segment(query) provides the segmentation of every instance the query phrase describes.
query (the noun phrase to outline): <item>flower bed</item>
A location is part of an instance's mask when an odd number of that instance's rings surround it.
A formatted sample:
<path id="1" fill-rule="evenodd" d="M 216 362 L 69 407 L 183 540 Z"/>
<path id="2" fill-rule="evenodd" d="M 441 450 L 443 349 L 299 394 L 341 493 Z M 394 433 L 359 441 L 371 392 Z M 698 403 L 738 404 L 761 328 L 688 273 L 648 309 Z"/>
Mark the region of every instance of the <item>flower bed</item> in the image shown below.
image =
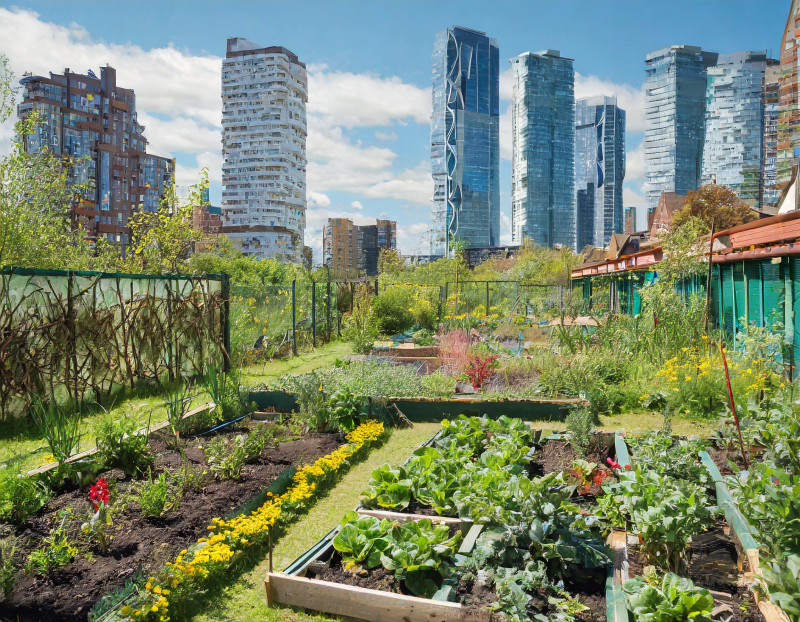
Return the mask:
<path id="1" fill-rule="evenodd" d="M 279 495 L 270 494 L 268 500 L 254 511 L 228 519 L 214 518 L 206 529 L 211 535 L 199 539 L 197 543 L 180 552 L 174 560 L 149 577 L 143 588 L 114 608 L 114 617 L 121 619 L 166 621 L 199 593 L 209 589 L 229 572 L 230 567 L 242 558 L 247 550 L 268 543 L 271 531 L 286 526 L 295 518 L 313 504 L 317 494 L 335 482 L 352 462 L 361 458 L 388 436 L 383 424 L 369 420 L 347 435 L 347 443 L 329 454 L 297 470 L 287 491 Z"/>

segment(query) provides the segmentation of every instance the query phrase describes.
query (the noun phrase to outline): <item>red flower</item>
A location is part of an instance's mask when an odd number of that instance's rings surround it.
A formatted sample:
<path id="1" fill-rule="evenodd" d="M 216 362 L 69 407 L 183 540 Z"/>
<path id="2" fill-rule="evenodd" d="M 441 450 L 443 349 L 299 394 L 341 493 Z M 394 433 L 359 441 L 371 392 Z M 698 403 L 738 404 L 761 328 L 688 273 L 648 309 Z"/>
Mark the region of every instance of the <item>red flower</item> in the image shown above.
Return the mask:
<path id="1" fill-rule="evenodd" d="M 619 463 L 614 461 L 610 458 L 607 458 L 607 462 L 613 470 L 614 469 L 618 469 L 622 468 L 620 464 Z"/>
<path id="2" fill-rule="evenodd" d="M 108 506 L 109 501 L 109 493 L 106 480 L 100 477 L 95 485 L 90 486 L 89 496 L 95 510 L 97 512 L 99 505 L 98 501 Z"/>
<path id="3" fill-rule="evenodd" d="M 628 471 L 632 470 L 632 466 L 630 464 L 626 464 L 624 468 L 627 472 Z"/>

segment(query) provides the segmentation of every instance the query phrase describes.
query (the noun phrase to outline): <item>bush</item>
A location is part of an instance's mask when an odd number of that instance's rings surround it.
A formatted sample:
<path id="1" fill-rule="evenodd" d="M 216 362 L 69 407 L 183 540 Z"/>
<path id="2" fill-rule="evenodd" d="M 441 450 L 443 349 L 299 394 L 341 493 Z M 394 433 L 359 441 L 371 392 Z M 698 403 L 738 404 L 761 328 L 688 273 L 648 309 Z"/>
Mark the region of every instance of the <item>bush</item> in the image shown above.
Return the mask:
<path id="1" fill-rule="evenodd" d="M 0 480 L 0 520 L 20 524 L 40 510 L 50 499 L 51 493 L 47 486 L 37 479 L 27 477 L 23 474 L 8 474 Z"/>
<path id="2" fill-rule="evenodd" d="M 456 378 L 443 375 L 439 369 L 431 374 L 422 377 L 421 384 L 425 395 L 438 398 L 449 398 L 455 393 L 456 385 Z"/>
<path id="3" fill-rule="evenodd" d="M 570 433 L 570 444 L 579 456 L 583 457 L 592 439 L 595 423 L 595 417 L 587 407 L 578 407 L 570 410 L 565 421 L 567 429 Z"/>
<path id="4" fill-rule="evenodd" d="M 404 332 L 412 327 L 415 322 L 415 317 L 410 309 L 413 302 L 411 294 L 403 288 L 391 287 L 375 297 L 372 307 L 381 333 L 390 335 Z"/>
<path id="5" fill-rule="evenodd" d="M 219 479 L 240 479 L 245 457 L 245 450 L 242 442 L 234 442 L 232 447 L 221 437 L 217 437 L 211 441 L 205 450 L 206 461 L 209 466 L 210 471 Z"/>
<path id="6" fill-rule="evenodd" d="M 439 339 L 439 345 L 441 365 L 441 370 L 444 375 L 453 376 L 460 376 L 470 362 L 470 357 L 468 353 L 470 342 L 469 337 L 465 331 L 461 330 L 452 330 L 444 332 L 440 332 Z"/>
<path id="7" fill-rule="evenodd" d="M 438 311 L 436 306 L 427 299 L 422 297 L 417 297 L 414 301 L 411 307 L 411 312 L 416 323 L 423 329 L 430 331 L 435 330 L 438 320 Z"/>
<path id="8" fill-rule="evenodd" d="M 78 553 L 77 548 L 70 543 L 62 525 L 52 531 L 50 536 L 44 540 L 43 546 L 32 552 L 29 557 L 26 569 L 31 572 L 45 576 L 49 575 L 54 569 L 65 566 L 71 562 Z"/>
<path id="9" fill-rule="evenodd" d="M 433 334 L 430 330 L 424 328 L 414 333 L 412 337 L 415 345 L 419 347 L 426 347 L 433 346 L 437 343 Z"/>
<path id="10" fill-rule="evenodd" d="M 148 480 L 143 483 L 140 489 L 138 497 L 138 501 L 143 515 L 154 518 L 158 518 L 171 509 L 176 508 L 179 500 L 178 493 L 171 490 L 172 486 L 167 474 L 163 472 L 154 480 L 151 473 Z"/>
<path id="11" fill-rule="evenodd" d="M 6 598 L 10 595 L 13 588 L 15 578 L 14 575 L 14 555 L 16 550 L 14 546 L 5 541 L 0 541 L 0 589 Z"/>
<path id="12" fill-rule="evenodd" d="M 215 416 L 216 422 L 231 420 L 243 414 L 246 410 L 245 405 L 246 400 L 242 399 L 239 379 L 233 372 L 225 372 L 223 365 L 210 364 L 206 374 L 203 379 L 204 388 L 209 394 L 216 405 Z"/>
<path id="13" fill-rule="evenodd" d="M 341 430 L 346 432 L 350 432 L 361 423 L 367 417 L 364 411 L 365 403 L 365 398 L 356 396 L 354 393 L 344 388 L 333 393 L 326 404 L 326 410 L 328 417 L 327 428 L 335 430 Z"/>
<path id="14" fill-rule="evenodd" d="M 122 414 L 110 414 L 101 419 L 98 425 L 96 435 L 96 443 L 104 462 L 107 466 L 121 468 L 125 473 L 136 476 L 144 473 L 153 465 L 153 457 L 147 450 L 147 434 L 136 434 L 138 425 L 135 420 Z"/>
<path id="15" fill-rule="evenodd" d="M 373 310 L 372 297 L 369 286 L 361 283 L 356 290 L 356 299 L 353 306 L 353 311 L 346 317 L 343 336 L 351 343 L 356 354 L 366 354 L 371 350 L 378 333 L 378 323 Z"/>
<path id="16" fill-rule="evenodd" d="M 244 454 L 244 463 L 250 463 L 255 462 L 260 456 L 267 444 L 274 442 L 274 433 L 271 427 L 265 424 L 257 424 L 257 427 L 252 430 L 247 436 L 237 437 L 237 441 L 241 438 L 241 442 Z"/>

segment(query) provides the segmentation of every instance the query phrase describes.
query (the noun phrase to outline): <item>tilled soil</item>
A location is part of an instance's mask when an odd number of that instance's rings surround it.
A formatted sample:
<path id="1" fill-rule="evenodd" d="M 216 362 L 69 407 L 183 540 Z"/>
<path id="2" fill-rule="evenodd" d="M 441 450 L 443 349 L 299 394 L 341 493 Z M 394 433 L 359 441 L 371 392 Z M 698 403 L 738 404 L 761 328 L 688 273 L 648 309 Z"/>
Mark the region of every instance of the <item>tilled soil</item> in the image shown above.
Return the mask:
<path id="1" fill-rule="evenodd" d="M 347 585 L 395 593 L 403 593 L 400 582 L 395 578 L 394 574 L 381 566 L 377 568 L 356 573 L 345 570 L 340 563 L 336 563 L 319 573 L 309 572 L 308 577 L 331 582 Z"/>
<path id="2" fill-rule="evenodd" d="M 80 546 L 80 553 L 70 564 L 45 577 L 19 571 L 12 595 L 0 604 L 0 618 L 17 621 L 39 621 L 84 620 L 95 603 L 107 592 L 122 585 L 139 571 L 151 573 L 175 557 L 177 553 L 205 535 L 212 518 L 224 517 L 267 488 L 290 466 L 310 463 L 334 450 L 341 443 L 334 434 L 310 434 L 305 437 L 265 448 L 256 464 L 244 465 L 240 480 L 215 481 L 206 476 L 202 490 L 187 490 L 178 507 L 159 520 L 142 516 L 133 494 L 140 484 L 123 478 L 121 471 L 112 470 L 99 475 L 116 482 L 120 500 L 115 503 L 125 505 L 113 514 L 112 542 L 109 553 L 105 554 L 84 542 Z M 69 521 L 71 538 L 76 539 L 81 522 L 90 516 L 91 508 L 87 490 L 72 490 L 58 496 L 49 503 L 44 513 L 30 519 L 16 530 L 17 546 L 16 563 L 20 566 L 60 520 L 58 511 L 69 507 L 75 514 Z M 156 456 L 155 470 L 177 470 L 181 464 L 179 452 L 167 447 L 166 439 L 155 436 L 148 445 Z M 186 451 L 188 462 L 201 474 L 206 465 L 204 453 L 200 447 L 208 443 L 208 438 L 189 439 Z M 225 429 L 224 435 L 230 437 L 242 433 L 244 429 Z"/>
<path id="3" fill-rule="evenodd" d="M 723 476 L 728 475 L 732 475 L 738 471 L 746 468 L 744 462 L 741 452 L 733 450 L 729 450 L 711 447 L 707 451 L 712 460 Z M 732 469 L 730 463 L 734 463 L 735 469 Z"/>
<path id="4" fill-rule="evenodd" d="M 578 454 L 568 442 L 561 440 L 551 440 L 544 443 L 534 454 L 532 461 L 532 466 L 535 471 L 545 474 L 562 471 L 571 465 L 578 458 Z M 607 466 L 606 460 L 609 456 L 607 448 L 599 443 L 594 443 L 589 447 L 584 459 L 589 462 L 593 462 L 603 467 Z"/>

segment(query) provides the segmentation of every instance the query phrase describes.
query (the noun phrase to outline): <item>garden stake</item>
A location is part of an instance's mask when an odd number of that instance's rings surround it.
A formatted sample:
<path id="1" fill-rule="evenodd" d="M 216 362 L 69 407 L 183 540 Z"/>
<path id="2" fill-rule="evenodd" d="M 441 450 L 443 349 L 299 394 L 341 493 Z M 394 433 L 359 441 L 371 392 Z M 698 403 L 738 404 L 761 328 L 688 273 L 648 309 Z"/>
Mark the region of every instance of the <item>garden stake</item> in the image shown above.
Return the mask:
<path id="1" fill-rule="evenodd" d="M 737 413 L 733 397 L 726 357 L 722 343 L 720 343 L 719 346 L 723 361 L 726 380 L 730 404 L 738 434 L 741 452 L 745 466 L 746 468 L 749 464 L 744 448 L 742 436 Z"/>
<path id="2" fill-rule="evenodd" d="M 273 571 L 273 550 L 272 541 L 271 526 L 268 530 L 268 536 L 269 558 L 269 572 L 272 573 Z"/>

